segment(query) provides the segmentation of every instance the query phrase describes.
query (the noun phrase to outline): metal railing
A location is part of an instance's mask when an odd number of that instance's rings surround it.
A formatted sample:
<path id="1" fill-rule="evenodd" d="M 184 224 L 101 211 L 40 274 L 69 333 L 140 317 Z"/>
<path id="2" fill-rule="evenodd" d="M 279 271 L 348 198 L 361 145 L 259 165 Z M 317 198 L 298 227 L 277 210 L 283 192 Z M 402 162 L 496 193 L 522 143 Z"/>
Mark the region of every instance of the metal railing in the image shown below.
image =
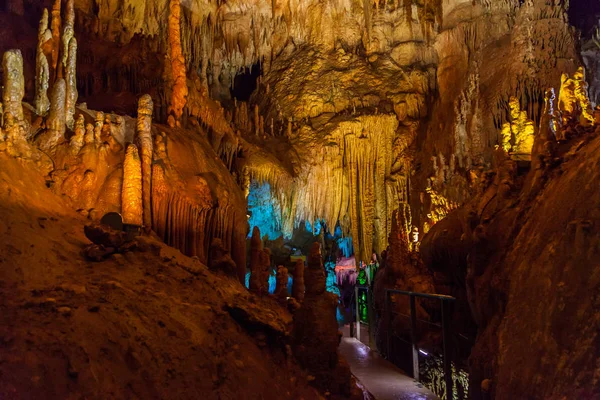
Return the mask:
<path id="1" fill-rule="evenodd" d="M 412 350 L 413 378 L 419 382 L 419 353 L 417 333 L 416 297 L 440 300 L 441 306 L 441 320 L 443 352 L 443 363 L 444 379 L 446 388 L 447 398 L 451 400 L 453 391 L 453 384 L 451 350 L 451 334 L 450 315 L 451 311 L 450 306 L 456 299 L 453 297 L 445 295 L 420 293 L 391 289 L 386 289 L 384 308 L 384 317 L 389 331 L 386 336 L 386 357 L 390 359 L 391 339 L 391 294 L 397 294 L 404 295 L 409 297 L 410 309 L 410 343 Z M 428 321 L 422 321 L 436 325 Z"/>

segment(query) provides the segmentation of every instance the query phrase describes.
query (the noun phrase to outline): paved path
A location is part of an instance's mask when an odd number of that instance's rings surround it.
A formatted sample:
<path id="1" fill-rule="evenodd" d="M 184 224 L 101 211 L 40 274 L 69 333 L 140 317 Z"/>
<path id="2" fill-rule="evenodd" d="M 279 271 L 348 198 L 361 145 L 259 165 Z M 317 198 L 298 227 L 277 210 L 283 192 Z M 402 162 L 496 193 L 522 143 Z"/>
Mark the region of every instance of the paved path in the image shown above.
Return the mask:
<path id="1" fill-rule="evenodd" d="M 438 400 L 438 397 L 420 384 L 402 373 L 402 371 L 384 359 L 377 353 L 373 351 L 367 346 L 354 338 L 348 337 L 348 327 L 343 330 L 344 336 L 339 347 L 340 352 L 350 365 L 352 373 L 373 396 L 377 400 Z"/>

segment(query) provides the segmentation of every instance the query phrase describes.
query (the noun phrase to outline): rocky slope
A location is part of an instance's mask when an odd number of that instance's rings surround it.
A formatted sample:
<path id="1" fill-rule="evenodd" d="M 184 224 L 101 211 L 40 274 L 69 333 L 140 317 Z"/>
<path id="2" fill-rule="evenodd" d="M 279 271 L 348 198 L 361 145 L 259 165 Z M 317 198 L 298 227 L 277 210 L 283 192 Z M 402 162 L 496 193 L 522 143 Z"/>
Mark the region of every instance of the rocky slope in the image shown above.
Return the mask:
<path id="1" fill-rule="evenodd" d="M 45 182 L 32 164 L 0 154 L 0 305 L 0 396 L 4 399 L 131 398 L 228 399 L 315 399 L 321 396 L 308 385 L 307 376 L 296 366 L 287 345 L 293 316 L 273 300 L 252 295 L 234 279 L 212 273 L 196 259 L 192 259 L 154 239 L 139 237 L 133 250 L 98 263 L 84 260 L 81 249 L 88 241 L 83 234 L 84 219 L 75 213 L 58 197 L 45 187 Z"/>
<path id="2" fill-rule="evenodd" d="M 521 173 L 512 161 L 499 157 L 496 172 L 492 173 L 480 192 L 473 200 L 434 228 L 424 240 L 421 250 L 431 267 L 440 270 L 455 270 L 465 267 L 467 290 L 472 315 L 478 326 L 477 339 L 470 358 L 471 396 L 479 400 L 488 390 L 495 399 L 517 398 L 538 399 L 595 398 L 600 397 L 600 386 L 597 375 L 598 341 L 597 293 L 600 283 L 597 269 L 600 247 L 598 236 L 600 198 L 597 190 L 600 141 L 600 127 L 579 128 L 570 131 L 572 135 L 568 141 L 544 147 L 552 152 L 547 155 L 535 154 L 543 162 L 533 163 L 530 173 Z"/>

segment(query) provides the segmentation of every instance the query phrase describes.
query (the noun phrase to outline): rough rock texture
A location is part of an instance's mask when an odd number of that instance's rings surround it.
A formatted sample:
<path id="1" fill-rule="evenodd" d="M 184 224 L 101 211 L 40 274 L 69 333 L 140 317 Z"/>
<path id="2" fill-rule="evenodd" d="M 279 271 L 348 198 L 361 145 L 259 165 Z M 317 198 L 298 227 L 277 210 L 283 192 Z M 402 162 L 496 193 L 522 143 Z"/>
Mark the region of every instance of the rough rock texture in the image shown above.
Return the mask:
<path id="1" fill-rule="evenodd" d="M 296 261 L 293 273 L 292 290 L 292 295 L 294 299 L 301 303 L 304 299 L 305 293 L 305 287 L 304 274 L 305 268 L 304 263 L 301 259 Z"/>
<path id="2" fill-rule="evenodd" d="M 4 115 L 9 114 L 14 118 L 17 123 L 21 124 L 24 119 L 22 101 L 25 94 L 23 68 L 23 58 L 20 50 L 11 50 L 4 53 L 2 60 L 3 74 L 3 88 L 2 92 L 3 108 Z"/>
<path id="3" fill-rule="evenodd" d="M 592 183 L 599 179 L 596 167 L 600 128 L 576 126 L 568 141 L 561 144 L 534 146 L 533 158 L 538 160 L 527 175 L 512 172 L 512 180 L 508 179 L 511 168 L 506 162 L 501 162 L 490 180 L 483 185 L 481 193 L 445 222 L 435 226 L 430 234 L 435 246 L 427 246 L 438 253 L 442 250 L 440 233 L 446 237 L 446 243 L 461 243 L 456 246 L 445 246 L 450 264 L 467 264 L 466 284 L 472 314 L 478 326 L 478 336 L 470 358 L 471 395 L 476 399 L 482 398 L 482 381 L 489 380 L 492 398 L 561 399 L 567 397 L 594 398 L 600 395 L 600 387 L 595 377 L 595 363 L 598 356 L 596 303 L 593 293 L 597 292 L 599 283 L 594 271 L 599 246 L 595 234 L 598 223 L 597 207 L 600 200 Z M 549 117 L 543 115 L 536 143 L 543 143 L 542 137 L 550 130 Z"/>
<path id="4" fill-rule="evenodd" d="M 352 389 L 350 370 L 347 364 L 337 355 L 337 349 L 341 336 L 339 332 L 335 315 L 335 311 L 337 304 L 337 296 L 326 291 L 326 282 L 319 244 L 315 242 L 308 257 L 308 266 L 306 270 L 307 292 L 301 307 L 294 313 L 294 324 L 292 349 L 297 361 L 315 377 L 315 386 L 334 394 L 351 395 Z"/>
<path id="5" fill-rule="evenodd" d="M 142 184 L 142 166 L 137 147 L 133 143 L 127 146 L 123 168 L 123 178 L 122 201 L 122 211 L 123 223 L 131 225 L 142 226 L 143 222 Z"/>
<path id="6" fill-rule="evenodd" d="M 259 299 L 249 294 L 237 281 L 211 274 L 204 265 L 153 239 L 136 238 L 137 250 L 114 256 L 100 263 L 90 263 L 81 257 L 80 250 L 88 242 L 83 233 L 84 221 L 46 187 L 42 176 L 31 163 L 20 162 L 0 153 L 0 227 L 2 263 L 10 268 L 0 268 L 0 351 L 2 355 L 0 389 L 0 397 L 8 399 L 58 399 L 72 397 L 129 399 L 136 398 L 220 399 L 227 398 L 252 399 L 318 399 L 323 398 L 308 385 L 307 377 L 286 353 L 285 344 L 293 317 L 270 298 Z"/>

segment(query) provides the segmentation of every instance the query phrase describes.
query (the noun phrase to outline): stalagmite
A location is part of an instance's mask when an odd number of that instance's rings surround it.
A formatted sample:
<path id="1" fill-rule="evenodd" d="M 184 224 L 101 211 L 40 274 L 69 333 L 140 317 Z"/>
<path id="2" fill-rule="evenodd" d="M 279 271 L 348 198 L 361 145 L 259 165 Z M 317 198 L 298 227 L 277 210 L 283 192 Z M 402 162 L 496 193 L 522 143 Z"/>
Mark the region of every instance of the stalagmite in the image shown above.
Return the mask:
<path id="1" fill-rule="evenodd" d="M 251 272 L 249 284 L 249 290 L 255 292 L 260 292 L 260 268 L 261 270 L 260 255 L 263 250 L 263 244 L 260 236 L 260 232 L 259 227 L 255 226 L 252 233 L 251 240 L 251 247 L 250 270 Z"/>
<path id="2" fill-rule="evenodd" d="M 61 24 L 61 0 L 55 0 L 53 6 L 51 14 L 52 18 L 51 23 L 51 31 L 52 35 L 51 50 L 51 61 L 50 59 L 51 75 L 52 77 L 56 77 L 57 68 L 58 64 L 60 48 Z"/>
<path id="3" fill-rule="evenodd" d="M 237 276 L 237 268 L 235 263 L 232 259 L 228 251 L 224 247 L 222 240 L 218 238 L 214 238 L 211 243 L 209 254 L 209 260 L 208 265 L 211 270 L 216 272 L 221 271 L 230 276 L 235 277 Z"/>
<path id="4" fill-rule="evenodd" d="M 277 266 L 276 279 L 276 288 L 274 294 L 278 299 L 284 300 L 289 297 L 288 288 L 288 272 L 287 268 L 286 268 L 281 265 Z"/>
<path id="5" fill-rule="evenodd" d="M 105 114 L 102 112 L 97 112 L 96 115 L 94 127 L 94 137 L 95 141 L 99 144 L 103 143 L 102 134 L 102 129 L 104 124 Z"/>
<path id="6" fill-rule="evenodd" d="M 45 41 L 45 35 L 48 28 L 48 13 L 47 9 L 45 9 L 40 23 L 38 35 L 38 46 L 36 52 L 36 58 L 35 105 L 36 112 L 38 115 L 45 116 L 50 108 L 50 103 L 47 92 L 49 88 L 50 71 L 48 61 L 45 55 L 42 47 Z"/>
<path id="7" fill-rule="evenodd" d="M 50 102 L 50 109 L 47 120 L 47 124 L 48 132 L 41 141 L 40 146 L 42 149 L 49 150 L 54 149 L 58 143 L 64 136 L 66 128 L 65 123 L 65 107 L 66 85 L 64 79 L 60 79 L 53 85 Z"/>
<path id="8" fill-rule="evenodd" d="M 85 123 L 83 114 L 79 114 L 77 117 L 74 128 L 74 134 L 70 140 L 71 151 L 74 155 L 78 154 L 82 147 L 84 143 L 85 129 Z"/>
<path id="9" fill-rule="evenodd" d="M 142 204 L 142 179 L 141 162 L 137 148 L 134 144 L 128 144 L 126 151 L 125 160 L 123 166 L 122 210 L 123 223 L 129 225 L 142 226 L 143 222 L 142 215 L 143 211 Z"/>
<path id="10" fill-rule="evenodd" d="M 179 121 L 182 115 L 188 93 L 186 69 L 184 56 L 182 52 L 181 39 L 181 15 L 180 0 L 170 0 L 170 13 L 168 22 L 169 30 L 170 59 L 171 63 L 171 71 L 174 83 L 172 89 L 171 100 L 169 106 L 169 111 L 168 124 L 172 127 L 181 125 Z"/>
<path id="11" fill-rule="evenodd" d="M 96 141 L 94 135 L 94 126 L 90 123 L 89 123 L 85 126 L 85 130 L 84 141 L 85 145 L 90 145 L 95 143 Z"/>
<path id="12" fill-rule="evenodd" d="M 23 63 L 22 55 L 20 50 L 9 50 L 3 54 L 3 105 L 4 115 L 9 114 L 15 119 L 16 123 L 21 124 L 24 118 L 23 111 L 22 102 L 25 92 L 24 86 Z"/>
<path id="13" fill-rule="evenodd" d="M 147 233 L 152 229 L 152 214 L 151 197 L 152 187 L 151 189 L 152 175 L 153 143 L 151 129 L 153 105 L 152 98 L 148 95 L 144 95 L 139 99 L 138 106 L 138 112 L 136 128 L 136 138 L 138 146 L 141 150 L 142 170 L 143 210 L 144 227 Z"/>
<path id="14" fill-rule="evenodd" d="M 295 267 L 293 273 L 292 295 L 300 304 L 304 300 L 305 292 L 304 269 L 304 261 L 299 258 L 296 262 Z"/>
<path id="15" fill-rule="evenodd" d="M 307 261 L 308 267 L 306 271 L 307 290 L 303 305 L 294 313 L 294 323 L 292 335 L 292 350 L 300 365 L 308 370 L 315 378 L 314 384 L 333 393 L 338 393 L 348 396 L 350 392 L 350 383 L 351 377 L 349 367 L 338 358 L 337 350 L 340 338 L 338 334 L 338 326 L 335 314 L 337 303 L 337 296 L 326 290 L 326 281 L 319 244 L 313 243 Z"/>
<path id="16" fill-rule="evenodd" d="M 66 6 L 66 10 L 65 21 L 62 38 L 62 63 L 64 68 L 67 68 L 68 63 L 68 59 L 71 53 L 70 47 L 71 45 L 71 41 L 74 37 L 74 23 L 75 19 L 74 4 L 74 0 L 67 0 Z"/>
<path id="17" fill-rule="evenodd" d="M 66 61 L 66 69 L 65 73 L 66 85 L 66 92 L 65 107 L 66 117 L 65 115 L 66 124 L 69 129 L 73 129 L 75 109 L 78 96 L 77 86 L 76 67 L 77 42 L 76 38 L 72 37 L 68 47 L 68 55 Z"/>

